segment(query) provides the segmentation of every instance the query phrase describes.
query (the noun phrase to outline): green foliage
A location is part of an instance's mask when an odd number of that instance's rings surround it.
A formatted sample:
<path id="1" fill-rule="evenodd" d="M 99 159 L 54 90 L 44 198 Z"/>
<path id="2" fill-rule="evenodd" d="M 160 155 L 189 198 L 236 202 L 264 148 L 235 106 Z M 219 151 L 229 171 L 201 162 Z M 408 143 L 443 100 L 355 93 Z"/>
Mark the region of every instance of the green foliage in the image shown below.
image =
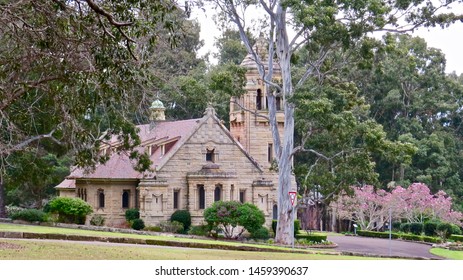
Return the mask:
<path id="1" fill-rule="evenodd" d="M 423 231 L 423 223 L 410 223 L 410 232 L 413 234 L 417 235 L 421 235 L 421 234 Z"/>
<path id="2" fill-rule="evenodd" d="M 209 227 L 209 231 L 223 231 L 226 238 L 232 238 L 239 237 L 243 232 L 236 233 L 235 230 L 238 226 L 241 226 L 252 234 L 252 233 L 261 228 L 265 221 L 264 213 L 254 205 L 249 203 L 242 203 L 235 201 L 218 201 L 204 211 L 204 218 Z"/>
<path id="3" fill-rule="evenodd" d="M 100 215 L 93 215 L 90 221 L 90 224 L 96 226 L 103 226 L 105 222 L 105 220 L 104 216 Z"/>
<path id="4" fill-rule="evenodd" d="M 57 197 L 49 201 L 48 208 L 51 213 L 58 214 L 58 221 L 60 222 L 69 223 L 84 224 L 86 216 L 93 212 L 92 208 L 89 204 L 82 200 L 78 198 L 62 197 Z"/>
<path id="5" fill-rule="evenodd" d="M 148 226 L 144 228 L 145 231 L 160 232 L 162 232 L 162 228 L 159 226 Z"/>
<path id="6" fill-rule="evenodd" d="M 449 238 L 452 234 L 452 229 L 453 231 L 452 224 L 448 223 L 440 223 L 437 227 L 436 231 L 441 238 L 445 240 Z"/>
<path id="7" fill-rule="evenodd" d="M 295 219 L 294 222 L 294 236 L 296 236 L 299 232 L 301 228 L 300 227 L 300 221 L 297 219 Z M 278 222 L 277 220 L 272 220 L 272 229 L 275 234 L 276 232 L 276 230 Z"/>
<path id="8" fill-rule="evenodd" d="M 177 221 L 163 221 L 161 222 L 160 222 L 159 226 L 162 230 L 162 232 L 181 233 L 185 232 L 184 231 L 184 226 L 181 222 Z"/>
<path id="9" fill-rule="evenodd" d="M 455 240 L 453 241 L 463 242 L 463 235 L 459 235 L 453 234 L 450 236 L 450 239 Z"/>
<path id="10" fill-rule="evenodd" d="M 452 231 L 451 229 L 452 234 L 456 235 L 460 235 L 462 234 L 462 230 L 461 229 L 458 225 L 452 224 L 451 225 Z"/>
<path id="11" fill-rule="evenodd" d="M 29 222 L 46 222 L 48 218 L 46 214 L 43 211 L 35 209 L 26 209 L 12 213 L 10 217 L 11 217 L 12 220 L 21 220 Z"/>
<path id="12" fill-rule="evenodd" d="M 357 230 L 357 234 L 360 236 L 370 237 L 383 238 L 389 238 L 389 232 L 381 232 L 371 231 Z M 391 238 L 394 239 L 398 239 L 400 236 L 400 234 L 392 232 L 391 234 Z"/>
<path id="13" fill-rule="evenodd" d="M 393 222 L 392 225 L 392 230 L 397 231 L 399 231 L 401 226 L 401 222 Z"/>
<path id="14" fill-rule="evenodd" d="M 209 226 L 207 225 L 198 225 L 196 226 L 192 226 L 190 230 L 189 229 L 188 234 L 192 235 L 201 236 L 207 236 L 209 231 Z"/>
<path id="15" fill-rule="evenodd" d="M 253 239 L 258 240 L 265 240 L 269 239 L 269 231 L 266 227 L 262 227 L 258 229 L 251 233 L 250 237 Z"/>
<path id="16" fill-rule="evenodd" d="M 143 220 L 138 218 L 137 218 L 131 221 L 131 228 L 135 230 L 141 230 L 145 228 L 145 224 Z"/>
<path id="17" fill-rule="evenodd" d="M 187 210 L 176 210 L 172 215 L 170 219 L 171 222 L 176 221 L 180 222 L 183 226 L 183 231 L 184 233 L 188 232 L 189 229 L 191 225 L 191 215 L 189 211 Z"/>
<path id="18" fill-rule="evenodd" d="M 135 220 L 140 218 L 140 214 L 139 209 L 134 208 L 130 208 L 125 211 L 125 215 L 126 221 L 131 222 Z"/>
<path id="19" fill-rule="evenodd" d="M 439 223 L 435 221 L 429 221 L 424 223 L 424 232 L 426 236 L 436 236 L 437 232 L 436 234 L 437 227 Z"/>
<path id="20" fill-rule="evenodd" d="M 400 227 L 400 229 L 402 232 L 409 233 L 410 231 L 410 225 L 411 227 L 410 223 L 402 223 Z"/>
<path id="21" fill-rule="evenodd" d="M 325 234 L 318 234 L 320 233 L 312 234 L 304 234 L 298 233 L 300 234 L 296 234 L 295 238 L 298 240 L 304 239 L 315 243 L 321 243 L 326 242 L 327 238 L 327 235 Z"/>
<path id="22" fill-rule="evenodd" d="M 6 206 L 6 211 L 7 217 L 11 218 L 13 215 L 26 209 L 21 207 L 11 205 L 7 205 L 9 206 Z"/>

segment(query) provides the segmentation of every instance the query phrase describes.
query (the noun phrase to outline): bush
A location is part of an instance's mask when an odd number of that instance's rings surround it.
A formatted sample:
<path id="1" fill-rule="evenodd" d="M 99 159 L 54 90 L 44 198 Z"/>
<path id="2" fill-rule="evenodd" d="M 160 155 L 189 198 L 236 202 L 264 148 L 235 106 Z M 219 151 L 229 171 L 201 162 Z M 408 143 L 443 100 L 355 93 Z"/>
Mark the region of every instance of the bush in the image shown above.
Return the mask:
<path id="1" fill-rule="evenodd" d="M 392 225 L 392 230 L 395 231 L 400 231 L 401 223 L 402 222 L 393 222 Z"/>
<path id="2" fill-rule="evenodd" d="M 317 234 L 319 233 L 312 234 L 308 234 L 304 233 L 306 234 L 298 234 L 295 236 L 297 240 L 299 240 L 303 239 L 313 243 L 322 243 L 326 242 L 327 238 L 327 235 L 323 234 Z"/>
<path id="3" fill-rule="evenodd" d="M 450 239 L 455 240 L 453 241 L 463 242 L 463 235 L 456 235 L 454 234 L 450 236 Z"/>
<path id="4" fill-rule="evenodd" d="M 295 238 L 296 236 L 299 232 L 301 228 L 300 227 L 300 221 L 296 219 L 295 221 L 294 219 L 294 234 Z M 272 220 L 272 229 L 274 233 L 275 234 L 276 234 L 276 230 L 278 222 L 277 220 Z"/>
<path id="5" fill-rule="evenodd" d="M 90 223 L 91 225 L 98 226 L 103 226 L 105 222 L 105 218 L 101 215 L 95 215 L 91 218 Z"/>
<path id="6" fill-rule="evenodd" d="M 197 226 L 193 226 L 188 232 L 189 234 L 199 236 L 207 236 L 208 234 L 208 226 L 206 225 L 199 225 Z"/>
<path id="7" fill-rule="evenodd" d="M 421 241 L 425 240 L 423 238 L 424 236 L 412 234 L 402 234 L 401 236 L 400 234 L 400 238 L 404 240 Z"/>
<path id="8" fill-rule="evenodd" d="M 57 197 L 49 201 L 48 208 L 51 213 L 58 214 L 58 222 L 69 223 L 84 224 L 86 216 L 93 212 L 92 207 L 87 203 L 81 199 L 77 198 L 63 197 Z"/>
<path id="9" fill-rule="evenodd" d="M 402 225 L 401 223 L 400 229 L 402 232 L 409 233 L 410 231 L 410 223 L 403 223 Z"/>
<path id="10" fill-rule="evenodd" d="M 249 203 L 242 203 L 235 201 L 218 201 L 213 203 L 211 207 L 207 208 L 204 212 L 204 218 L 207 223 L 209 232 L 217 232 L 223 230 L 225 238 L 239 238 L 244 231 L 239 232 L 235 235 L 233 234 L 237 232 L 235 229 L 240 226 L 247 230 L 251 234 L 262 227 L 265 221 L 265 216 L 263 212 L 254 205 Z"/>
<path id="11" fill-rule="evenodd" d="M 190 227 L 191 225 L 191 216 L 189 211 L 187 210 L 176 210 L 172 215 L 170 220 L 171 222 L 175 221 L 180 222 L 183 226 L 183 232 L 181 233 L 186 233 Z"/>
<path id="12" fill-rule="evenodd" d="M 451 234 L 457 235 L 461 235 L 462 233 L 462 232 L 459 226 L 454 224 L 451 224 L 451 229 L 452 227 Z"/>
<path id="13" fill-rule="evenodd" d="M 427 236 L 421 236 L 423 237 L 423 241 L 425 242 L 434 243 L 442 243 L 442 242 L 441 238 L 437 237 Z"/>
<path id="14" fill-rule="evenodd" d="M 175 221 L 172 222 L 168 221 L 162 221 L 159 226 L 163 232 L 165 232 L 178 233 L 183 232 L 184 226 L 181 222 Z"/>
<path id="15" fill-rule="evenodd" d="M 6 211 L 7 217 L 12 218 L 13 215 L 26 209 L 21 207 L 10 205 L 9 205 L 5 207 Z"/>
<path id="16" fill-rule="evenodd" d="M 452 225 L 449 223 L 440 223 L 437 227 L 436 233 L 437 232 L 439 236 L 440 237 L 445 240 L 449 238 L 451 236 L 452 232 Z"/>
<path id="17" fill-rule="evenodd" d="M 258 240 L 265 240 L 269 239 L 269 230 L 265 227 L 261 227 L 261 228 L 253 232 L 250 237 L 253 239 Z"/>
<path id="18" fill-rule="evenodd" d="M 413 234 L 417 235 L 421 235 L 421 234 L 423 231 L 423 224 L 421 223 L 410 223 L 410 232 Z"/>
<path id="19" fill-rule="evenodd" d="M 133 208 L 129 209 L 127 209 L 125 213 L 125 217 L 126 219 L 129 223 L 137 219 L 140 219 L 140 214 L 139 209 Z"/>
<path id="20" fill-rule="evenodd" d="M 23 209 L 25 210 L 18 211 L 13 213 L 10 217 L 14 220 L 21 220 L 29 222 L 43 222 L 47 221 L 47 216 L 43 211 L 35 209 Z"/>
<path id="21" fill-rule="evenodd" d="M 131 221 L 131 228 L 135 230 L 141 230 L 145 228 L 145 225 L 143 220 L 138 218 Z"/>
<path id="22" fill-rule="evenodd" d="M 368 237 L 383 238 L 389 238 L 389 232 L 381 232 L 371 231 L 357 230 L 357 234 L 360 236 Z M 396 239 L 400 237 L 401 236 L 397 233 L 393 233 L 395 232 L 391 233 L 391 237 L 392 239 Z"/>
<path id="23" fill-rule="evenodd" d="M 162 232 L 162 228 L 159 226 L 148 226 L 150 227 L 145 227 L 144 230 L 154 232 Z"/>
<path id="24" fill-rule="evenodd" d="M 437 227 L 439 223 L 434 221 L 430 221 L 425 223 L 424 224 L 424 232 L 426 236 L 436 236 L 436 233 Z"/>

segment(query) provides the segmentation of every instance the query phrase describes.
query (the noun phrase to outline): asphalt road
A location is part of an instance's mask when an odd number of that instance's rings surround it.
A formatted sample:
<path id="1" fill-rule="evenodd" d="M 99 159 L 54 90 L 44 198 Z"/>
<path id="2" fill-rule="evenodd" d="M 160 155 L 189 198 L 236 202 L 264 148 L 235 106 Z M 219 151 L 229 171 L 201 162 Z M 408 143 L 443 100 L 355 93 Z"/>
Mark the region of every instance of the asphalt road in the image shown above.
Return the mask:
<path id="1" fill-rule="evenodd" d="M 340 251 L 357 253 L 369 255 L 415 258 L 434 259 L 441 259 L 443 258 L 432 254 L 428 251 L 433 247 L 430 245 L 419 243 L 404 241 L 393 240 L 389 241 L 389 239 L 374 238 L 351 236 L 328 236 L 328 240 L 329 240 L 339 245 L 335 250 Z"/>

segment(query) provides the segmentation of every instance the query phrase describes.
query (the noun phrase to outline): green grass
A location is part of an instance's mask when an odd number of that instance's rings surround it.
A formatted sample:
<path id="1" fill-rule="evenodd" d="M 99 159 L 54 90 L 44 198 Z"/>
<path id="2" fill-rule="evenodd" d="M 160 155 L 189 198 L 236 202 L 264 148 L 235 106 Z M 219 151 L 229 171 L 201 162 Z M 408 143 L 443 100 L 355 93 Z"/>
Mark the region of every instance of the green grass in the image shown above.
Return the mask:
<path id="1" fill-rule="evenodd" d="M 312 254 L 255 252 L 214 250 L 204 249 L 172 248 L 157 247 L 147 245 L 143 246 L 97 243 L 91 245 L 91 242 L 81 243 L 66 241 L 43 240 L 39 241 L 23 240 L 14 240 L 0 239 L 0 260 L 370 260 L 374 258 Z"/>
<path id="2" fill-rule="evenodd" d="M 267 248 L 280 250 L 283 252 L 291 250 L 291 248 L 280 247 L 271 245 L 259 244 L 249 244 L 237 242 L 224 241 L 208 239 L 194 239 L 186 237 L 180 237 L 161 235 L 148 235 L 134 234 L 110 232 L 75 229 L 41 226 L 0 223 L 0 231 L 19 232 L 27 232 L 47 234 L 55 234 L 76 235 L 87 236 L 110 237 L 135 238 L 142 239 L 148 239 L 189 243 L 211 244 L 235 246 L 240 247 L 244 246 L 248 247 Z M 300 251 L 308 252 L 308 249 L 300 249 Z M 317 252 L 321 250 L 314 249 L 309 251 Z"/>
<path id="3" fill-rule="evenodd" d="M 430 252 L 435 255 L 436 255 L 444 257 L 448 259 L 457 260 L 463 260 L 463 251 L 454 251 L 442 248 L 432 248 Z"/>

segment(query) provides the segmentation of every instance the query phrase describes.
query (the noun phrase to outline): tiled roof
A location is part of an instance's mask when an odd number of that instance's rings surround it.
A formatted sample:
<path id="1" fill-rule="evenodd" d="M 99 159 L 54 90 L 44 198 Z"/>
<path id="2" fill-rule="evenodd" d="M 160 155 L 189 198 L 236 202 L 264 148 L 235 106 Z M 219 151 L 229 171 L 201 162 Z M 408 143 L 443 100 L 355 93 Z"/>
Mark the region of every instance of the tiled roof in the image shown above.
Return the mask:
<path id="1" fill-rule="evenodd" d="M 60 189 L 74 189 L 75 187 L 75 180 L 71 179 L 64 179 L 60 184 L 55 187 L 55 188 Z"/>
<path id="2" fill-rule="evenodd" d="M 163 121 L 152 124 L 138 125 L 140 138 L 142 145 L 138 148 L 141 153 L 149 144 L 160 144 L 166 142 L 171 142 L 166 146 L 170 147 L 163 156 L 164 157 L 176 150 L 179 144 L 179 140 L 186 137 L 191 134 L 199 119 L 191 119 L 179 121 Z M 99 165 L 93 171 L 87 172 L 80 168 L 75 168 L 68 177 L 68 179 L 86 178 L 103 179 L 138 179 L 143 178 L 143 174 L 133 169 L 137 161 L 130 159 L 128 154 L 123 152 L 117 153 L 116 152 L 111 155 L 109 160 L 105 164 Z M 157 149 L 150 157 L 153 167 L 159 163 L 161 159 L 161 149 Z"/>

